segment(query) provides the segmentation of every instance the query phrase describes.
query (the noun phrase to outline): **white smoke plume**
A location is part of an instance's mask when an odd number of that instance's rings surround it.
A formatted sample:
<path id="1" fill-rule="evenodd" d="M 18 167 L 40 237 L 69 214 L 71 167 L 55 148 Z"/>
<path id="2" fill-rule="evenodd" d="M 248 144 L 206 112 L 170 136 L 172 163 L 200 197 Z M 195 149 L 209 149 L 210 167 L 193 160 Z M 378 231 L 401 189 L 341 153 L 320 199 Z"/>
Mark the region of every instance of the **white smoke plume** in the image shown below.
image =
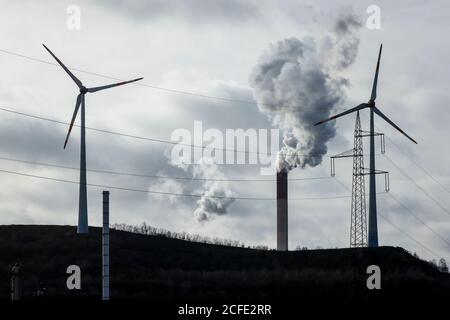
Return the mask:
<path id="1" fill-rule="evenodd" d="M 214 215 L 222 215 L 226 214 L 230 205 L 234 202 L 233 197 L 236 195 L 230 189 L 227 181 L 217 181 L 221 179 L 225 179 L 225 175 L 221 172 L 216 164 L 211 161 L 202 160 L 201 164 L 194 167 L 193 172 L 194 177 L 205 179 L 216 179 L 214 180 L 206 180 L 201 188 L 201 192 L 203 195 L 197 202 L 197 207 L 194 211 L 194 214 L 198 221 L 202 222 L 210 219 Z M 218 196 L 219 198 L 213 198 Z M 225 198 L 220 198 L 221 197 L 227 197 Z"/>
<path id="2" fill-rule="evenodd" d="M 273 123 L 284 130 L 283 145 L 278 154 L 278 170 L 291 170 L 296 167 L 304 168 L 308 165 L 314 167 L 321 163 L 323 157 L 327 151 L 326 143 L 336 135 L 335 124 L 330 122 L 314 127 L 316 122 L 330 117 L 332 112 L 345 98 L 345 88 L 349 81 L 338 74 L 352 64 L 356 57 L 359 43 L 358 32 L 361 24 L 352 13 L 339 16 L 328 34 L 319 39 L 308 37 L 301 40 L 291 37 L 270 45 L 261 57 L 252 71 L 249 81 L 253 89 L 253 95 L 258 104 L 260 111 L 266 114 L 272 119 Z"/>
<path id="3" fill-rule="evenodd" d="M 197 189 L 194 193 L 202 195 L 196 203 L 197 205 L 194 211 L 194 215 L 199 222 L 204 222 L 210 220 L 215 215 L 223 215 L 227 214 L 229 206 L 234 202 L 235 193 L 230 188 L 228 181 L 223 181 L 227 178 L 224 174 L 211 158 L 202 158 L 197 165 L 186 165 L 182 163 L 169 162 L 173 165 L 187 172 L 192 172 L 192 177 L 200 179 L 201 183 L 201 187 Z M 190 160 L 185 162 L 190 163 Z"/>

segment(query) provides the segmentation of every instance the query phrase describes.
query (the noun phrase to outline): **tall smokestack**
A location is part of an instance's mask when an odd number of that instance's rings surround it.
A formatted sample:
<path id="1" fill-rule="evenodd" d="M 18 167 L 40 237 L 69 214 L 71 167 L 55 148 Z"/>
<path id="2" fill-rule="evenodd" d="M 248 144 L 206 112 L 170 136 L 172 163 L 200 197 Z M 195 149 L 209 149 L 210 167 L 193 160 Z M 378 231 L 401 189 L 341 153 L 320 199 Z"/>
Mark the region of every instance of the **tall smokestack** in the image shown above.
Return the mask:
<path id="1" fill-rule="evenodd" d="M 288 251 L 288 174 L 287 170 L 282 169 L 277 172 L 277 251 Z"/>

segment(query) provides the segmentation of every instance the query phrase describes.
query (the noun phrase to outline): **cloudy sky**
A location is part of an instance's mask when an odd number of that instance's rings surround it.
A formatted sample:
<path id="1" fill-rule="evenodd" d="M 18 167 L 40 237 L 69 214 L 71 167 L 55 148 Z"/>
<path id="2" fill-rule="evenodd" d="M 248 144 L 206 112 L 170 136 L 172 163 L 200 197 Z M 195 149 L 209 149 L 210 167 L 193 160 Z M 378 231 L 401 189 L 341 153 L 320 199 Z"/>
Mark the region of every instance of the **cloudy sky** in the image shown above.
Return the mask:
<path id="1" fill-rule="evenodd" d="M 169 141 L 173 131 L 182 127 L 192 132 L 195 120 L 203 121 L 204 128 L 231 129 L 274 129 L 279 124 L 256 103 L 243 103 L 235 100 L 254 101 L 250 76 L 270 45 L 289 38 L 319 40 L 332 31 L 341 14 L 351 14 L 359 19 L 357 52 L 351 64 L 339 70 L 339 78 L 348 80 L 340 101 L 329 111 L 333 113 L 368 100 L 379 43 L 384 43 L 377 103 L 380 109 L 420 143 L 416 146 L 380 119 L 376 120 L 377 129 L 386 134 L 386 156 L 377 155 L 377 168 L 391 172 L 391 194 L 411 211 L 401 206 L 388 194 L 378 195 L 378 210 L 390 223 L 379 216 L 379 244 L 401 246 L 427 259 L 441 256 L 450 259 L 450 214 L 448 161 L 450 154 L 448 139 L 450 70 L 446 68 L 450 55 L 450 48 L 443 39 L 449 32 L 450 5 L 444 0 L 425 5 L 422 1 L 344 1 L 239 1 L 235 0 L 145 1 L 26 1 L 16 2 L 0 0 L 0 71 L 0 170 L 78 181 L 78 172 L 74 170 L 34 165 L 5 160 L 9 158 L 77 167 L 79 154 L 79 129 L 75 128 L 66 150 L 62 148 L 68 125 L 34 119 L 5 111 L 11 110 L 66 122 L 70 120 L 78 90 L 70 79 L 41 46 L 44 42 L 88 86 L 108 84 L 111 80 L 93 73 L 120 79 L 145 78 L 140 85 L 130 85 L 86 96 L 87 126 Z M 197 203 L 198 199 L 111 190 L 111 221 L 133 224 L 146 223 L 157 227 L 234 239 L 250 244 L 262 244 L 275 247 L 276 214 L 274 201 L 236 200 L 230 203 Z M 216 168 L 179 168 L 170 164 L 171 145 L 96 132 L 87 130 L 87 168 L 155 175 L 233 179 L 271 179 L 260 175 L 259 165 L 220 165 Z M 0 176 L 0 224 L 77 224 L 78 189 L 76 185 L 21 176 L 3 172 Z M 289 206 L 289 247 L 347 247 L 349 242 L 350 198 L 330 200 L 290 201 Z M 143 190 L 202 194 L 218 190 L 239 197 L 274 198 L 275 182 L 230 182 L 226 185 L 191 181 L 121 176 L 88 172 L 88 182 Z M 328 151 L 319 166 L 293 169 L 290 178 L 329 177 L 329 156 L 352 148 L 354 119 L 352 115 L 340 119 L 335 123 L 336 135 L 327 142 Z M 290 181 L 289 196 L 295 198 L 346 196 L 350 194 L 335 178 L 311 181 Z M 88 188 L 90 225 L 101 225 L 101 188 Z M 381 28 L 377 30 L 366 28 L 367 8 L 373 3 L 381 9 Z M 337 179 L 351 188 L 351 159 L 337 162 Z M 209 213 L 207 221 L 198 221 L 198 208 L 207 205 L 225 205 L 227 209 Z M 68 28 L 73 17 L 67 10 L 72 4 L 80 9 L 80 29 Z M 326 63 L 338 58 L 333 51 L 324 51 L 320 59 Z M 178 93 L 169 90 L 176 90 L 223 98 L 227 101 Z M 401 232 L 407 233 L 434 253 L 427 250 Z M 368 113 L 362 113 L 363 126 L 367 127 Z M 383 190 L 384 182 L 379 176 L 378 189 Z M 297 79 L 300 88 L 305 80 L 300 75 Z M 402 172 L 389 159 L 401 168 Z"/>

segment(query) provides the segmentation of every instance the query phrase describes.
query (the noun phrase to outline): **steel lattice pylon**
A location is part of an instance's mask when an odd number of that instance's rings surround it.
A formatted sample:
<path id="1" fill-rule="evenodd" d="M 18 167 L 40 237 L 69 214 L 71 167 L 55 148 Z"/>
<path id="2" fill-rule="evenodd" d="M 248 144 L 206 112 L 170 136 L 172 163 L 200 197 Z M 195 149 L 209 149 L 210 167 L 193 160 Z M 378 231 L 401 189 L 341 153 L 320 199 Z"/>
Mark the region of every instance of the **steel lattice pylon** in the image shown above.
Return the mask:
<path id="1" fill-rule="evenodd" d="M 335 158 L 353 158 L 352 190 L 351 211 L 350 242 L 350 247 L 368 247 L 368 242 L 367 214 L 365 190 L 365 176 L 370 174 L 370 170 L 364 167 L 363 137 L 380 136 L 381 153 L 385 154 L 385 147 L 384 134 L 376 132 L 372 133 L 362 130 L 359 111 L 356 111 L 356 120 L 354 132 L 354 148 L 331 157 L 331 176 L 335 176 Z M 389 192 L 389 174 L 387 171 L 375 170 L 374 174 L 384 174 L 385 178 L 385 191 Z"/>
<path id="2" fill-rule="evenodd" d="M 354 133 L 353 164 L 352 191 L 351 218 L 350 243 L 350 247 L 367 247 L 367 222 L 366 209 L 365 186 L 364 168 L 363 137 L 361 126 L 359 111 L 358 110 L 356 117 L 356 121 Z"/>

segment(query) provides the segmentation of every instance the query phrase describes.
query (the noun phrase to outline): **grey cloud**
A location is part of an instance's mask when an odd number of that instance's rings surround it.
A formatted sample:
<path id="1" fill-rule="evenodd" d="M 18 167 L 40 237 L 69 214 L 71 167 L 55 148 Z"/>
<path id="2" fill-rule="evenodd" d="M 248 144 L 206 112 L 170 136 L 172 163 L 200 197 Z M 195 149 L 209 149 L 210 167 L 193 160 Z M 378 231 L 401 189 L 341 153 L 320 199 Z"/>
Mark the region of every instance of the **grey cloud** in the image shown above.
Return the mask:
<path id="1" fill-rule="evenodd" d="M 63 126 L 56 125 L 52 126 L 35 119 L 25 118 L 21 118 L 16 115 L 1 113 L 4 119 L 1 123 L 0 128 L 0 142 L 2 146 L 2 155 L 14 154 L 24 158 L 35 160 L 53 160 L 56 158 L 63 158 L 72 152 L 70 151 L 63 153 L 64 131 Z"/>
<path id="2" fill-rule="evenodd" d="M 111 9 L 127 15 L 133 18 L 142 20 L 154 18 L 160 18 L 167 17 L 171 19 L 175 16 L 179 18 L 185 19 L 191 22 L 199 22 L 212 21 L 216 22 L 220 21 L 237 23 L 258 17 L 260 13 L 259 7 L 248 1 L 230 0 L 216 0 L 212 1 L 206 0 L 152 0 L 148 1 L 142 0 L 134 1 L 118 0 L 101 2 L 101 4 L 107 6 Z"/>
<path id="3" fill-rule="evenodd" d="M 346 68 L 353 63 L 357 55 L 359 46 L 359 37 L 358 32 L 362 25 L 361 21 L 356 15 L 349 13 L 343 13 L 339 17 L 335 23 L 334 27 L 335 35 L 335 48 L 337 49 L 335 55 L 337 57 L 337 64 L 338 68 L 342 69 Z"/>

